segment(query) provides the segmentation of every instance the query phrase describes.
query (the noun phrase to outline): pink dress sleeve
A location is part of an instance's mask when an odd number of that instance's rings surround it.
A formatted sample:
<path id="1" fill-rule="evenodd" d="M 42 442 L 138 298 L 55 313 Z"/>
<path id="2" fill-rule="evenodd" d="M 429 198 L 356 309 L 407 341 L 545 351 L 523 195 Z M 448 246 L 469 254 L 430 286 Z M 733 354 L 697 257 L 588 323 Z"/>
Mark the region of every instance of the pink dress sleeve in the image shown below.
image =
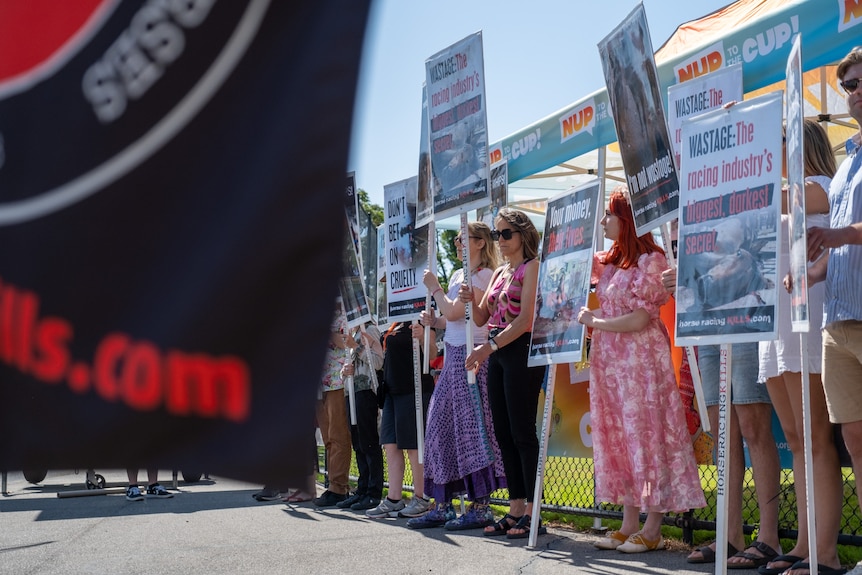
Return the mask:
<path id="1" fill-rule="evenodd" d="M 640 255 L 631 288 L 633 297 L 632 309 L 642 308 L 647 310 L 651 317 L 657 317 L 661 306 L 668 301 L 669 295 L 661 280 L 661 273 L 668 268 L 667 261 L 664 255 L 657 252 Z"/>

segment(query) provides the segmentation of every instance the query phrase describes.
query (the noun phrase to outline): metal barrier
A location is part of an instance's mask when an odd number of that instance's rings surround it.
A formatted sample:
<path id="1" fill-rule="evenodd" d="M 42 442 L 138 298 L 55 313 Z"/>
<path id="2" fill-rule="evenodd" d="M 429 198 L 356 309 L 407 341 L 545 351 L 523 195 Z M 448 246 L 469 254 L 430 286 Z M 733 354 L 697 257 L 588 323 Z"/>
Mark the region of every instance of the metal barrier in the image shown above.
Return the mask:
<path id="1" fill-rule="evenodd" d="M 593 460 L 586 458 L 549 457 L 546 465 L 542 509 L 570 514 L 610 519 L 622 519 L 622 507 L 596 503 L 593 494 Z M 717 495 L 713 487 L 717 482 L 717 470 L 715 466 L 699 466 L 700 474 L 708 506 L 682 514 L 668 514 L 663 523 L 683 528 L 683 541 L 691 544 L 694 530 L 716 530 L 716 517 Z M 851 468 L 843 468 L 844 502 L 838 544 L 862 546 L 862 531 L 855 479 Z M 792 470 L 783 469 L 781 473 L 779 500 L 779 537 L 795 539 L 797 523 L 796 500 Z M 756 530 L 759 518 L 757 499 L 751 469 L 747 467 L 744 480 L 742 510 L 745 534 L 751 534 Z M 492 493 L 492 501 L 497 504 L 507 504 L 508 498 L 505 489 Z M 407 460 L 404 480 L 405 490 L 412 491 L 412 473 Z M 354 460 L 351 464 L 351 478 L 355 479 L 357 470 Z M 321 448 L 320 468 L 325 475 L 324 455 Z"/>

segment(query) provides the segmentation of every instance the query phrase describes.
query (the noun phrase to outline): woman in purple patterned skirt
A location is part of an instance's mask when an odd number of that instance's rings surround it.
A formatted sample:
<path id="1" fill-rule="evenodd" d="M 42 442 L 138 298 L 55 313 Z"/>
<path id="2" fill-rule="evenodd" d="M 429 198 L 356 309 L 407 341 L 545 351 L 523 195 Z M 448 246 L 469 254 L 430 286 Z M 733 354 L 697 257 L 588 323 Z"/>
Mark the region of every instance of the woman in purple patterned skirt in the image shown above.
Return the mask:
<path id="1" fill-rule="evenodd" d="M 427 269 L 423 279 L 443 317 L 436 317 L 432 311 L 423 312 L 420 322 L 436 329 L 445 328 L 445 344 L 444 367 L 435 387 L 429 406 L 424 450 L 425 493 L 434 496 L 436 506 L 426 514 L 408 521 L 408 527 L 415 529 L 444 526 L 448 531 L 480 528 L 493 523 L 494 517 L 489 505 L 491 492 L 506 486 L 503 468 L 491 418 L 486 385 L 487 362 L 483 362 L 476 376 L 476 384 L 469 384 L 464 366 L 467 346 L 464 304 L 456 297 L 464 278 L 464 268 L 455 271 L 450 280 L 448 294 L 443 291 L 436 276 Z M 470 259 L 472 267 L 471 280 L 476 301 L 480 300 L 500 259 L 489 227 L 480 221 L 468 224 Z M 456 519 L 452 498 L 466 493 L 472 503 L 468 511 Z M 488 340 L 487 327 L 473 326 L 473 345 L 480 345 Z M 460 260 L 463 239 L 460 235 L 454 239 Z"/>

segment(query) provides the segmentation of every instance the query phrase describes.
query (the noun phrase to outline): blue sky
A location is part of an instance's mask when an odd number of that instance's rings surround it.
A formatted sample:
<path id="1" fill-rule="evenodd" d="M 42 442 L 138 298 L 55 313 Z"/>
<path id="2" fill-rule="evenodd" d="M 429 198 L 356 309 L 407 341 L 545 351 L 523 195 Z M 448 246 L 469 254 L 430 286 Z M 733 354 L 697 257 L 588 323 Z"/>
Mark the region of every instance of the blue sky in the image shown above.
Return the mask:
<path id="1" fill-rule="evenodd" d="M 365 42 L 348 169 L 356 173 L 357 186 L 367 191 L 372 202 L 382 205 L 384 185 L 417 175 L 422 85 L 425 78 L 425 59 L 476 31 L 482 30 L 485 70 L 489 143 L 494 143 L 605 86 L 597 46 L 639 3 L 633 0 L 603 0 L 587 3 L 574 0 L 486 1 L 468 0 L 374 0 Z M 643 0 L 654 50 L 658 49 L 681 23 L 696 19 L 729 4 L 729 0 Z"/>

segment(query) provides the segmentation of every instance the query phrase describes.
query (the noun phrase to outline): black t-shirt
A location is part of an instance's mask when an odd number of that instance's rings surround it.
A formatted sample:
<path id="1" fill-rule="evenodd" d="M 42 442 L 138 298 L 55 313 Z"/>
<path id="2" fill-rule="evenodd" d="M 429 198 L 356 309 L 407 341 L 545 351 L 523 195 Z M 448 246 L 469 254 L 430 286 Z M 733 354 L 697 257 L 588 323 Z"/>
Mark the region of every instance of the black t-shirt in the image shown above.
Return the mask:
<path id="1" fill-rule="evenodd" d="M 412 337 L 409 322 L 400 322 L 392 331 L 388 331 L 383 337 L 384 352 L 383 379 L 386 384 L 387 392 L 394 395 L 409 394 L 414 393 L 414 381 Z M 422 375 L 423 392 L 430 393 L 433 388 L 433 378 Z M 420 366 L 422 359 L 422 351 L 420 345 Z"/>

